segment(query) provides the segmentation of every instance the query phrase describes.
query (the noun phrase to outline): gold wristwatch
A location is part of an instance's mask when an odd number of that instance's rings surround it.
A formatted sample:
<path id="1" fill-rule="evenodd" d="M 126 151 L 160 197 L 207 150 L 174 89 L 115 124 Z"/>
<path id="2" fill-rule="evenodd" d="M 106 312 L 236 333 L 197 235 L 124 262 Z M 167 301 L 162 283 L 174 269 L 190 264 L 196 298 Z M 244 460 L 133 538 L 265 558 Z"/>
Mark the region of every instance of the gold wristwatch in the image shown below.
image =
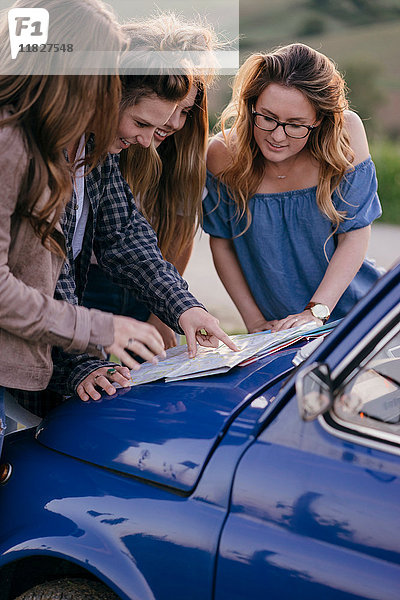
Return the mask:
<path id="1" fill-rule="evenodd" d="M 330 310 L 328 306 L 320 303 L 313 302 L 309 302 L 305 308 L 304 310 L 310 310 L 313 316 L 321 320 L 324 325 L 329 318 L 330 316 Z"/>

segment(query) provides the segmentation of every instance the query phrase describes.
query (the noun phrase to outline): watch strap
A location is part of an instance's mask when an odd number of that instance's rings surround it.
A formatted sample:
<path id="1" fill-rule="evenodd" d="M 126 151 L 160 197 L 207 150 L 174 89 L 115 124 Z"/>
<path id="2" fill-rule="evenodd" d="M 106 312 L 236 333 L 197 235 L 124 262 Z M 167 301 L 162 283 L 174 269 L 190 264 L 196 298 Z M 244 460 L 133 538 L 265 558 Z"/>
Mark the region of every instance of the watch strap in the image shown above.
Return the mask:
<path id="1" fill-rule="evenodd" d="M 329 306 L 328 308 L 327 305 L 324 305 L 320 302 L 318 302 L 310 301 L 306 306 L 304 310 L 311 310 L 312 314 L 317 318 L 321 320 L 323 324 L 325 324 L 329 318 L 330 316 Z M 329 313 L 328 316 L 324 317 L 319 317 L 313 314 L 312 308 L 316 306 L 317 305 L 322 305 L 326 307 L 327 308 Z"/>

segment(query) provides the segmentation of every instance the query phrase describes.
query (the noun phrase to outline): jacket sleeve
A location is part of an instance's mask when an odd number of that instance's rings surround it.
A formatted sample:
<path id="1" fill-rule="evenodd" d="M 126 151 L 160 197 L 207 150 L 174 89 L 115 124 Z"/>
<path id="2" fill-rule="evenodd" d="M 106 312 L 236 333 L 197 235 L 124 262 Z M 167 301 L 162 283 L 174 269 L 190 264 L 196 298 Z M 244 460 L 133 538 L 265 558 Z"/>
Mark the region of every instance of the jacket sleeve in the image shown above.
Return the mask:
<path id="1" fill-rule="evenodd" d="M 54 348 L 52 353 L 53 365 L 53 373 L 48 388 L 62 395 L 74 395 L 79 384 L 91 373 L 102 367 L 106 366 L 115 367 L 116 365 L 113 361 L 99 360 L 88 355 L 89 354 L 73 355 L 69 354 L 58 348 Z"/>
<path id="2" fill-rule="evenodd" d="M 102 347 L 112 343 L 114 336 L 112 315 L 71 305 L 66 302 L 61 302 L 25 283 L 14 274 L 19 271 L 9 263 L 10 249 L 13 243 L 21 245 L 21 252 L 25 252 L 25 260 L 33 260 L 34 248 L 23 246 L 23 238 L 12 239 L 11 232 L 16 220 L 25 218 L 17 216 L 16 210 L 22 181 L 28 167 L 28 157 L 22 135 L 17 127 L 5 126 L 0 131 L 0 171 L 2 175 L 2 184 L 0 190 L 0 328 L 20 338 L 60 346 L 71 352 L 88 352 L 98 355 L 102 355 Z M 30 239 L 40 247 L 41 242 L 30 233 Z"/>
<path id="3" fill-rule="evenodd" d="M 100 203 L 94 242 L 94 250 L 99 264 L 116 283 L 132 290 L 137 297 L 147 305 L 149 309 L 176 331 L 181 332 L 178 322 L 182 313 L 195 306 L 205 308 L 188 290 L 188 286 L 173 265 L 164 260 L 158 247 L 156 234 L 149 224 L 136 208 L 131 190 L 121 175 L 117 158 L 113 157 L 106 187 Z"/>

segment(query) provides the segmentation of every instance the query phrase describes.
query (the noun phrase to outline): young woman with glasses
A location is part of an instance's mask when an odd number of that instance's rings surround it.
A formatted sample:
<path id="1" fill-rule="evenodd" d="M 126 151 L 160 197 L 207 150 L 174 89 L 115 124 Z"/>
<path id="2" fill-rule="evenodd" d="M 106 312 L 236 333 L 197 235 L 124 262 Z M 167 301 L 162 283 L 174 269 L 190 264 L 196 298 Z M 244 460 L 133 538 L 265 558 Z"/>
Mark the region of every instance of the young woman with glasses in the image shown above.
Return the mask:
<path id="1" fill-rule="evenodd" d="M 364 128 L 358 116 L 349 110 L 345 95 L 345 82 L 330 59 L 302 44 L 292 44 L 268 54 L 255 54 L 248 58 L 236 75 L 232 99 L 221 118 L 221 132 L 211 141 L 207 161 L 208 172 L 207 186 L 208 194 L 204 201 L 204 229 L 209 235 L 214 261 L 220 277 L 241 314 L 249 332 L 271 329 L 278 330 L 301 325 L 311 321 L 322 322 L 343 317 L 381 274 L 365 257 L 370 233 L 370 223 L 381 214 L 374 166 L 369 153 Z"/>

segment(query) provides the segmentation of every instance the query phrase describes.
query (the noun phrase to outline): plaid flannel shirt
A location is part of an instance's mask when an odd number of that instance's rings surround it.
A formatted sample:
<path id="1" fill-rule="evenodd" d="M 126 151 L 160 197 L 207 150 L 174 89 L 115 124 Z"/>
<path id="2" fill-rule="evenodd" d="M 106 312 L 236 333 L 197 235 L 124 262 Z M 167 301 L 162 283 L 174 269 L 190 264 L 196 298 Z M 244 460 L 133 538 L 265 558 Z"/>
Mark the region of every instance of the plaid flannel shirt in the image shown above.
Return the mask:
<path id="1" fill-rule="evenodd" d="M 66 239 L 67 259 L 56 287 L 55 297 L 76 304 L 80 303 L 84 292 L 93 248 L 100 266 L 115 282 L 132 290 L 150 309 L 173 329 L 182 333 L 178 321 L 183 312 L 195 306 L 205 308 L 189 293 L 187 284 L 174 266 L 164 260 L 158 247 L 156 234 L 136 207 L 131 190 L 121 175 L 119 167 L 119 155 L 108 154 L 105 162 L 94 169 L 85 177 L 86 191 L 91 204 L 82 249 L 77 264 L 73 264 L 72 241 L 76 220 L 76 201 L 75 192 L 64 213 L 62 224 Z M 53 351 L 54 371 L 49 388 L 63 394 L 74 394 L 78 384 L 91 372 L 102 366 L 114 364 L 96 359 L 87 355 L 70 355 L 55 347 Z"/>

